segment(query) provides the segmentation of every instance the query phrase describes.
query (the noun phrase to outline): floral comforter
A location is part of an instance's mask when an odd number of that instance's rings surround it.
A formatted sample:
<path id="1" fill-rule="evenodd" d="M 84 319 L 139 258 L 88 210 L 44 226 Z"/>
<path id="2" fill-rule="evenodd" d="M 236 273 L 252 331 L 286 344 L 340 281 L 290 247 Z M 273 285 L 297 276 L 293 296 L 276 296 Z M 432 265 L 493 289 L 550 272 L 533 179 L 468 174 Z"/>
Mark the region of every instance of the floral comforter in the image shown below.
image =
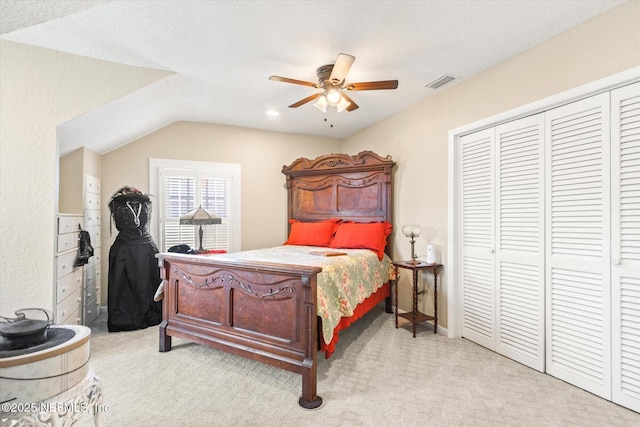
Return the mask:
<path id="1" fill-rule="evenodd" d="M 333 336 L 333 332 L 342 317 L 351 317 L 356 306 L 369 296 L 377 291 L 382 285 L 388 281 L 393 273 L 393 267 L 391 261 L 386 254 L 381 262 L 375 253 L 366 249 L 333 249 L 304 246 L 287 245 L 278 247 L 214 255 L 214 257 L 237 261 L 252 261 L 322 267 L 322 272 L 318 274 L 317 299 L 317 314 L 321 317 L 324 343 L 329 343 Z M 347 254 L 338 256 L 321 256 L 317 252 L 341 252 Z"/>

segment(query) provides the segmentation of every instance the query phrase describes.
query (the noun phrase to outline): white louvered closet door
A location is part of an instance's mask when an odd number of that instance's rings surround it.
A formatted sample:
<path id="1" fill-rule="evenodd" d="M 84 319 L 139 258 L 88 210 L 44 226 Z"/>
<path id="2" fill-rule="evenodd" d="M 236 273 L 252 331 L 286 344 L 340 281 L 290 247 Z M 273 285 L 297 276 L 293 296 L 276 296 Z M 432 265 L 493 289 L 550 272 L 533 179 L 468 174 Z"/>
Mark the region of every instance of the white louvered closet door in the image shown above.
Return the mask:
<path id="1" fill-rule="evenodd" d="M 602 397 L 611 399 L 611 339 L 610 231 L 610 133 L 609 94 L 605 93 L 547 111 L 545 125 L 547 149 L 546 198 L 546 370 L 550 374 Z"/>
<path id="2" fill-rule="evenodd" d="M 544 114 L 538 114 L 501 125 L 495 128 L 496 146 L 496 250 L 495 270 L 497 287 L 496 292 L 496 351 L 517 361 L 540 371 L 544 371 L 545 358 L 544 345 L 545 281 L 544 266 L 544 154 L 543 149 L 544 127 Z"/>
<path id="3" fill-rule="evenodd" d="M 494 128 L 464 136 L 460 139 L 461 185 L 460 195 L 462 240 L 462 303 L 463 309 L 462 336 L 483 346 L 495 351 L 495 309 L 494 238 L 495 232 L 494 195 Z"/>
<path id="4" fill-rule="evenodd" d="M 611 92 L 611 99 L 612 201 L 612 379 L 612 401 L 636 411 L 640 411 L 640 82 Z"/>

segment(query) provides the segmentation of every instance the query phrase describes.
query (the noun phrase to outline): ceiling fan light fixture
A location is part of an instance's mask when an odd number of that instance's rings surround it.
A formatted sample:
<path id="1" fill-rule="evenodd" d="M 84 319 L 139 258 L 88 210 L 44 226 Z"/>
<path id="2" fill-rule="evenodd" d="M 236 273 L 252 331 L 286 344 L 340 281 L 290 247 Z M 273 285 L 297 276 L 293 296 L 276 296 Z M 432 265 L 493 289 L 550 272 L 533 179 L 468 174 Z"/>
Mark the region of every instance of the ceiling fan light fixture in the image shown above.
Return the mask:
<path id="1" fill-rule="evenodd" d="M 275 76 L 269 76 L 270 80 L 277 81 L 311 87 L 323 90 L 314 93 L 290 105 L 289 108 L 297 108 L 313 101 L 313 105 L 324 113 L 329 109 L 333 112 L 333 106 L 337 112 L 345 111 L 352 112 L 360 107 L 346 94 L 348 93 L 343 90 L 352 91 L 361 91 L 397 89 L 399 80 L 371 81 L 345 84 L 345 80 L 350 69 L 356 57 L 341 52 L 336 59 L 335 64 L 327 64 L 317 68 L 316 73 L 318 80 L 318 84 L 314 83 L 285 77 Z"/>
<path id="2" fill-rule="evenodd" d="M 338 113 L 345 110 L 351 103 L 345 99 L 341 95 L 341 100 L 337 106 L 336 105 L 337 111 Z"/>
<path id="3" fill-rule="evenodd" d="M 338 106 L 339 104 L 343 99 L 343 98 L 340 92 L 334 88 L 330 88 L 326 93 L 325 96 L 327 104 L 333 106 Z"/>
<path id="4" fill-rule="evenodd" d="M 328 105 L 326 97 L 323 95 L 321 95 L 313 105 L 320 110 L 326 113 L 327 109 L 327 105 Z"/>

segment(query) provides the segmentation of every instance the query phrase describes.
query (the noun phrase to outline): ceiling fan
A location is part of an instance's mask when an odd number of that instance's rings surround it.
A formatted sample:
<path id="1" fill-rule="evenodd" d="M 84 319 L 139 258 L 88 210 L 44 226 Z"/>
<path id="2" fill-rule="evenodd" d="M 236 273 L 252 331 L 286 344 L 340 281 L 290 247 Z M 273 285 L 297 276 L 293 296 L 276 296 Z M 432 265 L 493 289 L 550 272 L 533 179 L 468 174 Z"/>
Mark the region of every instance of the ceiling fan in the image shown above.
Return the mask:
<path id="1" fill-rule="evenodd" d="M 321 66 L 316 71 L 318 79 L 317 83 L 310 82 L 277 76 L 269 76 L 270 80 L 307 86 L 322 90 L 323 91 L 311 95 L 293 104 L 289 105 L 289 108 L 296 108 L 309 102 L 315 100 L 314 106 L 326 113 L 328 105 L 336 107 L 338 112 L 345 110 L 352 111 L 360 107 L 343 91 L 381 90 L 384 89 L 396 89 L 398 86 L 398 80 L 393 80 L 353 83 L 346 83 L 346 77 L 356 57 L 351 55 L 339 53 L 334 64 L 329 64 Z"/>

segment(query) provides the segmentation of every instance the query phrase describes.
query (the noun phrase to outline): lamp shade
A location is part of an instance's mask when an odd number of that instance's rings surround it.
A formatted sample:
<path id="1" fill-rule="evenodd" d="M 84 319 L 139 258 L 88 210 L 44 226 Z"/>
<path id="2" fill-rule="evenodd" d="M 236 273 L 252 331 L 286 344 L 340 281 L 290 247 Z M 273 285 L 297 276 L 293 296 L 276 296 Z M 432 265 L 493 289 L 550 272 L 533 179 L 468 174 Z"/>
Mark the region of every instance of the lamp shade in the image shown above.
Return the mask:
<path id="1" fill-rule="evenodd" d="M 338 113 L 344 110 L 352 104 L 343 97 L 341 97 L 341 99 L 338 105 L 337 106 L 337 111 Z"/>
<path id="2" fill-rule="evenodd" d="M 321 95 L 313 105 L 317 108 L 326 113 L 327 109 L 327 101 L 325 96 L 323 95 Z"/>
<path id="3" fill-rule="evenodd" d="M 218 224 L 222 224 L 222 219 L 215 214 L 208 213 L 201 205 L 197 208 L 181 216 L 180 217 L 180 225 L 197 225 Z"/>
<path id="4" fill-rule="evenodd" d="M 342 96 L 339 91 L 334 88 L 327 90 L 325 94 L 325 95 L 327 103 L 332 106 L 337 106 L 340 102 L 342 100 Z"/>
<path id="5" fill-rule="evenodd" d="M 420 236 L 421 230 L 421 226 L 419 225 L 404 225 L 402 229 L 403 234 L 407 237 L 416 237 Z"/>

